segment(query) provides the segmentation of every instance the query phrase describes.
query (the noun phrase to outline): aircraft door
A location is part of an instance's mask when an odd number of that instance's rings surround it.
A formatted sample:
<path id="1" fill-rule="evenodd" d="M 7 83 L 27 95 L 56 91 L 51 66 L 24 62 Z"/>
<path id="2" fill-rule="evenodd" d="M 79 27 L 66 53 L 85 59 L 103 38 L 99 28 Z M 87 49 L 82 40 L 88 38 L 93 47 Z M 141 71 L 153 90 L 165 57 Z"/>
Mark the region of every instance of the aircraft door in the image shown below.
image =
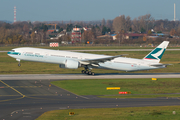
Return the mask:
<path id="1" fill-rule="evenodd" d="M 48 59 L 49 55 L 49 53 L 45 53 L 44 57 L 44 61 L 46 61 Z"/>

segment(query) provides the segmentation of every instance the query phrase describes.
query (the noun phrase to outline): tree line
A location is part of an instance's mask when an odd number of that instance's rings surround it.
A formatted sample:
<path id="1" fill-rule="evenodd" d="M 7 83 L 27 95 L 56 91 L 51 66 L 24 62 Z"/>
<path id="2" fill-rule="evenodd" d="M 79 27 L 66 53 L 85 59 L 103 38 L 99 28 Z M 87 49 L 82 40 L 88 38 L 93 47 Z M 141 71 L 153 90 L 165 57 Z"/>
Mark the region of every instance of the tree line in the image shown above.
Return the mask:
<path id="1" fill-rule="evenodd" d="M 140 16 L 132 20 L 130 16 L 126 16 L 124 15 L 118 16 L 112 20 L 105 20 L 103 17 L 102 21 L 92 21 L 88 22 L 82 21 L 69 21 L 69 23 L 66 23 L 62 21 L 60 22 L 56 22 L 58 31 L 53 31 L 59 33 L 64 31 L 69 32 L 75 27 L 80 28 L 86 27 L 91 29 L 86 31 L 82 30 L 81 32 L 82 36 L 82 41 L 76 44 L 83 44 L 88 42 L 86 41 L 88 41 L 92 42 L 90 43 L 99 44 L 113 43 L 116 44 L 120 42 L 118 40 L 114 41 L 110 38 L 107 37 L 102 39 L 103 38 L 98 38 L 98 36 L 114 34 L 117 34 L 117 37 L 121 38 L 123 34 L 131 32 L 136 33 L 142 33 L 151 34 L 151 29 L 152 29 L 158 33 L 165 32 L 169 33 L 172 36 L 180 36 L 180 22 L 178 21 L 170 21 L 166 19 L 164 20 L 156 20 L 150 15 L 152 14 L 145 14 L 147 15 Z M 52 25 L 49 25 L 43 22 L 33 22 L 33 23 L 26 21 L 22 21 L 24 22 L 18 22 L 11 24 L 3 22 L 0 22 L 0 44 L 33 44 L 46 43 L 50 42 L 50 41 L 47 34 L 48 29 L 54 29 Z M 70 42 L 71 40 L 70 34 L 65 34 L 65 35 L 58 39 L 57 42 L 66 41 Z M 125 41 L 120 43 L 143 42 L 142 38 L 141 40 L 126 40 Z M 179 43 L 179 41 L 178 40 L 174 40 L 173 39 L 174 43 Z"/>

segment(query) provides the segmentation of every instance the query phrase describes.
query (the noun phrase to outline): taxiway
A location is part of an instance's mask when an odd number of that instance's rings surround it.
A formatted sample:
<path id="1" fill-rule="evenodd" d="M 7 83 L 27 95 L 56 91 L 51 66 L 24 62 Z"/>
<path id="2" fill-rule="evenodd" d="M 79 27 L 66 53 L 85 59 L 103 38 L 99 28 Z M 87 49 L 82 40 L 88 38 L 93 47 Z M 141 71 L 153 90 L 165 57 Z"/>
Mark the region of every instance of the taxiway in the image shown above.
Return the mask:
<path id="1" fill-rule="evenodd" d="M 95 79 L 106 78 L 109 76 L 109 78 L 121 78 L 122 76 L 126 77 L 130 76 L 133 77 L 137 76 L 146 77 L 166 77 L 170 76 L 171 77 L 180 77 L 179 73 L 168 74 L 170 73 L 139 73 L 133 74 L 127 73 L 125 74 L 101 74 L 94 76 L 81 75 L 81 74 L 52 74 L 24 75 L 0 75 L 0 119 L 9 120 L 9 119 L 28 120 L 33 120 L 39 116 L 46 111 L 62 109 L 71 109 L 94 108 L 107 108 L 128 107 L 132 107 L 155 106 L 163 106 L 180 105 L 180 98 L 145 98 L 127 99 L 105 98 L 99 98 L 96 96 L 80 96 L 72 93 L 63 89 L 50 84 L 50 81 L 54 80 L 80 79 L 92 79 L 92 77 Z"/>

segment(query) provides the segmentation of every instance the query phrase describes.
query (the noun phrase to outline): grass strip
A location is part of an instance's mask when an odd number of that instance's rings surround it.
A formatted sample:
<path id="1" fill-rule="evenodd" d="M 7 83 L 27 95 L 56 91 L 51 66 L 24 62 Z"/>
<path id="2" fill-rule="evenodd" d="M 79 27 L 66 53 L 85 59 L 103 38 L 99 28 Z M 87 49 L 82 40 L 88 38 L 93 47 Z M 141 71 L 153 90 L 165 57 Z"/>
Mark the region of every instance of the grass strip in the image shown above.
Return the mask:
<path id="1" fill-rule="evenodd" d="M 0 53 L 0 74 L 56 74 L 75 73 L 81 73 L 81 69 L 82 70 L 85 68 L 73 69 L 67 69 L 59 68 L 59 65 L 57 64 L 52 64 L 33 62 L 25 61 L 21 61 L 21 67 L 18 67 L 18 63 L 15 59 L 8 56 L 7 53 Z M 180 51 L 166 51 L 162 58 L 161 62 L 167 64 L 174 64 L 167 67 L 168 68 L 152 70 L 147 71 L 143 71 L 131 72 L 134 73 L 164 73 L 168 72 L 175 73 L 180 72 Z M 127 58 L 128 57 L 135 58 L 143 58 L 149 52 L 145 51 L 141 51 L 137 52 L 135 51 L 127 52 L 129 51 L 124 52 L 118 51 L 108 51 L 104 52 L 98 51 L 96 52 L 91 52 L 89 53 L 99 54 L 112 55 L 112 56 L 124 54 L 128 54 Z M 98 73 L 124 73 L 123 71 L 109 70 L 105 69 L 101 70 L 97 69 L 93 69 L 93 72 Z"/>
<path id="2" fill-rule="evenodd" d="M 50 111 L 46 112 L 36 119 L 37 120 L 179 120 L 180 116 L 180 106 L 160 106 L 156 107 L 137 107 L 119 108 L 105 108 L 87 109 L 74 109 L 58 110 Z M 76 114 L 71 116 L 70 117 L 69 112 L 70 112 L 74 112 Z"/>
<path id="3" fill-rule="evenodd" d="M 152 81 L 152 80 L 148 78 L 144 79 L 96 79 L 90 80 L 92 79 L 82 80 L 72 80 L 56 81 L 52 81 L 51 83 L 57 86 L 67 90 L 73 93 L 80 95 L 94 95 L 109 98 L 130 98 L 158 97 L 179 97 L 180 95 L 180 94 L 174 94 L 175 93 L 180 93 L 180 86 L 179 88 L 180 82 L 180 78 L 163 78 L 159 79 L 156 81 Z M 119 91 L 130 91 L 131 93 L 131 95 L 118 95 Z M 106 90 L 106 87 L 119 87 L 122 89 L 118 90 Z M 173 94 L 169 94 L 172 93 L 174 93 Z"/>
<path id="4" fill-rule="evenodd" d="M 160 97 L 164 98 L 165 97 L 167 99 L 171 98 L 175 98 L 180 97 L 180 94 L 157 94 L 151 95 L 143 94 L 141 95 L 137 94 L 135 95 L 121 95 L 107 96 L 99 96 L 97 97 L 104 98 L 155 98 Z"/>

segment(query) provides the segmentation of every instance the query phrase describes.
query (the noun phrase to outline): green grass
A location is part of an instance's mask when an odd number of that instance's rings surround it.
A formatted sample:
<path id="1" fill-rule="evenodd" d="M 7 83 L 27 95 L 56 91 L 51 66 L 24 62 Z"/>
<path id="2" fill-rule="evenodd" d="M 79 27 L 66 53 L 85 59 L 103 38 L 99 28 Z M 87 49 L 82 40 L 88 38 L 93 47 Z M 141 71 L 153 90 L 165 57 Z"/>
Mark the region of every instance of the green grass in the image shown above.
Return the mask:
<path id="1" fill-rule="evenodd" d="M 65 69 L 59 68 L 59 65 L 57 64 L 53 64 L 41 63 L 35 62 L 21 61 L 21 65 L 23 66 L 19 67 L 17 66 L 18 62 L 15 59 L 8 56 L 7 53 L 0 53 L 0 74 L 56 74 L 75 73 L 81 73 L 81 70 L 84 68 L 74 69 Z M 138 71 L 134 73 L 143 73 L 141 72 L 148 73 L 156 73 L 169 72 L 171 73 L 176 72 L 180 72 L 180 51 L 166 51 L 162 58 L 161 62 L 163 63 L 170 64 L 174 64 L 167 67 L 168 68 L 154 70 L 146 71 Z M 110 55 L 115 56 L 113 55 L 129 54 L 125 57 L 138 58 L 142 58 L 147 54 L 150 52 L 146 51 L 133 51 L 129 52 L 115 51 L 109 51 L 103 52 L 99 51 L 97 52 L 91 52 L 89 53 L 100 54 Z M 101 70 L 97 69 L 93 69 L 93 72 L 98 73 L 123 73 L 123 71 L 109 70 L 104 70 L 106 69 Z"/>
<path id="2" fill-rule="evenodd" d="M 120 108 L 105 108 L 87 109 L 74 109 L 58 110 L 50 111 L 46 112 L 36 119 L 37 120 L 179 120 L 180 116 L 180 106 L 162 106 L 158 107 L 138 107 Z M 72 116 L 69 116 L 69 112 L 73 112 L 76 114 Z M 173 114 L 173 111 L 177 112 L 175 113 L 177 114 Z"/>
<path id="3" fill-rule="evenodd" d="M 104 96 L 99 96 L 97 97 L 104 98 L 124 98 L 122 99 L 127 98 L 161 98 L 159 97 L 163 98 L 167 98 L 167 99 L 171 98 L 175 98 L 180 97 L 180 94 L 149 94 L 151 95 L 143 94 L 141 95 L 137 94 L 131 95 L 133 94 L 129 95 L 118 95 Z"/>
<path id="4" fill-rule="evenodd" d="M 180 88 L 179 86 L 180 82 L 180 78 L 162 78 L 155 81 L 150 80 L 152 79 L 107 79 L 87 80 L 78 80 L 52 81 L 51 83 L 57 86 L 67 90 L 78 95 L 94 95 L 102 97 L 111 98 L 129 98 L 156 97 L 180 97 L 180 94 L 166 94 L 169 93 L 180 93 Z M 130 91 L 131 93 L 131 95 L 119 95 L 118 92 L 120 91 Z M 118 90 L 106 90 L 106 87 L 119 87 L 122 89 Z"/>

